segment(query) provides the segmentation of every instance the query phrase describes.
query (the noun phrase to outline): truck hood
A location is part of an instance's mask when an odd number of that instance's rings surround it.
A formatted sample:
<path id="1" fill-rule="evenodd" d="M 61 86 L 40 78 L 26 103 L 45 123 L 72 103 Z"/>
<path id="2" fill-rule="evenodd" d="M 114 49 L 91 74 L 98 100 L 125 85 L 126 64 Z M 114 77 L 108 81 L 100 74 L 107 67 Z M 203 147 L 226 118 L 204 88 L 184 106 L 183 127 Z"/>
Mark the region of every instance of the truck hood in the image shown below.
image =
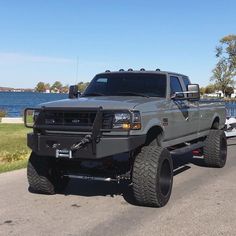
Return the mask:
<path id="1" fill-rule="evenodd" d="M 81 97 L 77 99 L 67 99 L 51 102 L 40 104 L 40 106 L 49 107 L 47 108 L 54 107 L 68 107 L 89 108 L 93 108 L 100 107 L 100 106 L 104 109 L 112 110 L 113 109 L 126 109 L 131 110 L 135 108 L 135 106 L 150 102 L 156 101 L 164 98 L 148 98 L 144 97 L 124 96 L 104 96 L 100 97 L 96 96 L 97 97 Z"/>

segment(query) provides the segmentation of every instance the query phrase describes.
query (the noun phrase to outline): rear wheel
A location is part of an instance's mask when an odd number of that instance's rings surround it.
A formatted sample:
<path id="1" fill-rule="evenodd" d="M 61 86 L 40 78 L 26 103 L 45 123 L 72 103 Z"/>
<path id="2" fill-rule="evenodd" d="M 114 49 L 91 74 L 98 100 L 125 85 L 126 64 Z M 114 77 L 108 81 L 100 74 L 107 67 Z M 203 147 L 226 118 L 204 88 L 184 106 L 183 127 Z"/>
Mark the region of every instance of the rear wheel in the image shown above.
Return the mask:
<path id="1" fill-rule="evenodd" d="M 220 130 L 210 130 L 209 134 L 206 139 L 205 142 L 203 150 L 204 160 L 205 165 L 209 167 L 215 167 L 220 168 L 224 167 L 226 162 L 227 156 L 227 140 L 224 131 Z"/>
<path id="2" fill-rule="evenodd" d="M 59 172 L 57 168 L 56 169 L 55 160 L 51 157 L 47 157 L 39 156 L 33 152 L 32 152 L 29 159 L 27 169 L 27 177 L 30 191 L 37 193 L 52 194 L 54 194 L 59 191 L 63 191 L 66 187 L 68 183 L 69 179 L 62 176 Z"/>
<path id="3" fill-rule="evenodd" d="M 169 151 L 158 146 L 144 146 L 141 151 L 136 157 L 134 163 L 132 176 L 133 188 L 134 195 L 135 199 L 139 205 L 158 207 L 161 207 L 167 204 L 171 194 L 173 181 L 173 163 Z"/>

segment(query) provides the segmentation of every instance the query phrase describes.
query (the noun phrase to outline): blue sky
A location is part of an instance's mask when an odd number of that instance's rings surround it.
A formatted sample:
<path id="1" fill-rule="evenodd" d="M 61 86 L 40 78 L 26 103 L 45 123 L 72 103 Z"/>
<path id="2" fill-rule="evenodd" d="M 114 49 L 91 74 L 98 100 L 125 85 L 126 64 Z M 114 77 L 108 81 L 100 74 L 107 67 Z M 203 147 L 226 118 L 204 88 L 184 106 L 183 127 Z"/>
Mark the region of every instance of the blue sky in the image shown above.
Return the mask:
<path id="1" fill-rule="evenodd" d="M 178 0 L 174 1 L 130 0 L 101 0 L 97 1 L 83 0 L 55 0 L 27 1 L 9 0 L 0 2 L 0 86 L 27 87 L 34 87 L 38 81 L 52 83 L 56 80 L 60 80 L 64 84 L 73 84 L 77 81 L 89 81 L 97 73 L 108 69 L 112 70 L 133 68 L 138 69 L 142 68 L 151 69 L 161 68 L 163 70 L 173 71 L 189 75 L 192 81 L 203 86 L 208 84 L 211 72 L 216 62 L 215 55 L 215 47 L 218 43 L 219 39 L 228 34 L 236 34 L 236 0 L 230 0 L 200 0 L 196 1 Z M 76 76 L 77 57 L 79 62 L 78 76 Z"/>

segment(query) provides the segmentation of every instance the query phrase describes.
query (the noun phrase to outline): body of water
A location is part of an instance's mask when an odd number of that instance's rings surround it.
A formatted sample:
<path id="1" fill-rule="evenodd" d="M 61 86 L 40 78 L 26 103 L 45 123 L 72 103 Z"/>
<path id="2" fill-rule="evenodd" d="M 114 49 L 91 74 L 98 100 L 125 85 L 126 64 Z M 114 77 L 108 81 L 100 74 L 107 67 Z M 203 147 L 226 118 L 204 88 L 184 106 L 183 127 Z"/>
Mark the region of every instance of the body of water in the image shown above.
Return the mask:
<path id="1" fill-rule="evenodd" d="M 48 94 L 44 93 L 22 92 L 0 92 L 0 110 L 3 110 L 7 112 L 7 116 L 10 117 L 16 117 L 23 116 L 23 112 L 26 107 L 35 107 L 39 104 L 41 103 L 53 101 L 67 98 L 69 94 L 54 94 L 50 93 Z M 236 102 L 226 102 L 226 105 L 227 117 L 236 117 Z"/>
<path id="2" fill-rule="evenodd" d="M 67 98 L 69 94 L 56 94 L 48 93 L 50 94 L 43 93 L 23 92 L 0 92 L 0 110 L 2 110 L 6 111 L 8 117 L 16 117 L 23 116 L 23 112 L 26 107 L 35 107 L 39 104 L 41 103 L 53 101 Z"/>

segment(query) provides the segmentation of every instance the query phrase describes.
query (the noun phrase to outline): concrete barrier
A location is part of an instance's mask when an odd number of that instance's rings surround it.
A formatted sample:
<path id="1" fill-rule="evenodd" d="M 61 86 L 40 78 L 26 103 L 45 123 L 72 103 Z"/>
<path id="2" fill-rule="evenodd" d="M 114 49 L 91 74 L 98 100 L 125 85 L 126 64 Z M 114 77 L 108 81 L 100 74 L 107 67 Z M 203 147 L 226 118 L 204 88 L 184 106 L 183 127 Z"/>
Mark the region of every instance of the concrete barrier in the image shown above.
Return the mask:
<path id="1" fill-rule="evenodd" d="M 1 119 L 1 123 L 6 124 L 23 124 L 24 122 L 23 123 L 23 118 L 19 117 L 4 117 Z"/>

